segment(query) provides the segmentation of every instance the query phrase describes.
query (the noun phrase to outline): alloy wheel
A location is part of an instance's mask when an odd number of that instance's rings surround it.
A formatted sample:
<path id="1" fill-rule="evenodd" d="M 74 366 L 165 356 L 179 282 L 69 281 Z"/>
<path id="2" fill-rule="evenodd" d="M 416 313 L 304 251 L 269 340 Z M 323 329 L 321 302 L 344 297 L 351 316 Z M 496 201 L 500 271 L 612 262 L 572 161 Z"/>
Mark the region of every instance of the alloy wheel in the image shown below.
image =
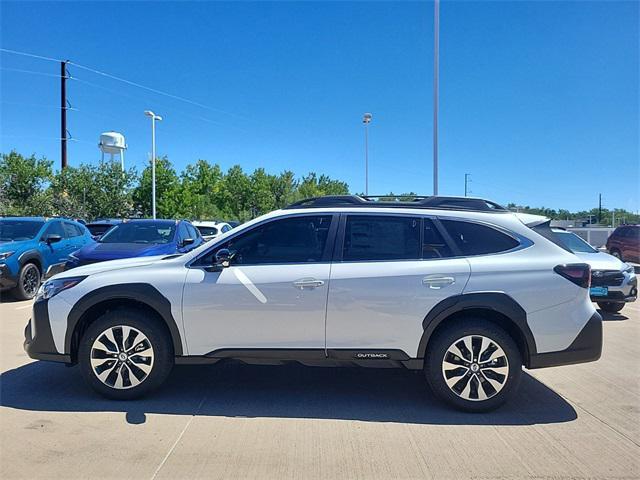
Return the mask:
<path id="1" fill-rule="evenodd" d="M 133 327 L 122 325 L 116 325 L 108 328 L 99 335 L 93 343 L 91 351 L 91 365 L 93 372 L 100 381 L 111 388 L 120 389 L 126 389 L 136 387 L 146 379 L 152 370 L 154 361 L 154 350 L 147 336 L 139 330 Z"/>
<path id="2" fill-rule="evenodd" d="M 485 336 L 479 335 L 470 335 L 461 338 L 452 343 L 445 353 L 442 364 L 442 372 L 445 381 L 450 390 L 458 396 L 468 401 L 482 401 L 493 397 L 501 391 L 507 382 L 509 370 L 509 364 L 506 354 L 497 342 Z"/>
<path id="3" fill-rule="evenodd" d="M 38 268 L 34 265 L 30 264 L 25 267 L 25 270 L 23 276 L 23 288 L 24 292 L 28 297 L 32 297 L 36 294 L 39 287 L 40 279 L 40 274 Z"/>

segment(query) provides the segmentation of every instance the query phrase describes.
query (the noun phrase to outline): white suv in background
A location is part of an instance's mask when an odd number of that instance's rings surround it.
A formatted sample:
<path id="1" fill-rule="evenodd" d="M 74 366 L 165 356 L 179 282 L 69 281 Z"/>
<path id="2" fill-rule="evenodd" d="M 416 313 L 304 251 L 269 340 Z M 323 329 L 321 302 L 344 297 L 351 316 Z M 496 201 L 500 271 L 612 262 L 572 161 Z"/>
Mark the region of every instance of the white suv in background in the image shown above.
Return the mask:
<path id="1" fill-rule="evenodd" d="M 204 239 L 208 241 L 221 235 L 227 232 L 233 228 L 227 223 L 211 221 L 192 221 L 191 223 L 197 228 Z"/>
<path id="2" fill-rule="evenodd" d="M 461 410 L 482 411 L 497 407 L 515 392 L 523 367 L 534 368 L 598 360 L 602 342 L 602 321 L 589 299 L 590 268 L 566 250 L 546 238 L 544 227 L 529 228 L 520 217 L 487 200 L 450 197 L 418 197 L 412 202 L 389 202 L 354 196 L 337 196 L 305 200 L 253 220 L 184 255 L 130 259 L 85 266 L 55 276 L 41 287 L 25 332 L 25 349 L 32 358 L 78 364 L 84 377 L 95 390 L 113 399 L 135 398 L 162 384 L 174 364 L 211 363 L 230 358 L 252 363 L 295 361 L 308 365 L 356 365 L 374 367 L 395 366 L 422 370 L 436 395 Z"/>

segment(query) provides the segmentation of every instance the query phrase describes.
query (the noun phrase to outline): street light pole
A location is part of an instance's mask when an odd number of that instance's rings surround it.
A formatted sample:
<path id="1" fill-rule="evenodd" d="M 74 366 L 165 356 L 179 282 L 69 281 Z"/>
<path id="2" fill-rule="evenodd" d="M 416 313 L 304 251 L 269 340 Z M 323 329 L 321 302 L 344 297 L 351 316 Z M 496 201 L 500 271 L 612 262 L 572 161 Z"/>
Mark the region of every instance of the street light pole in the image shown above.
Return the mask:
<path id="1" fill-rule="evenodd" d="M 438 121 L 439 99 L 439 32 L 440 0 L 434 0 L 434 72 L 433 95 L 433 182 L 433 194 L 438 196 Z"/>
<path id="2" fill-rule="evenodd" d="M 368 195 L 368 126 L 372 119 L 372 113 L 365 113 L 363 116 L 363 123 L 365 126 L 365 195 Z"/>
<path id="3" fill-rule="evenodd" d="M 155 121 L 161 121 L 162 117 L 153 113 L 153 112 L 148 110 L 144 112 L 146 116 L 151 117 L 151 138 L 152 174 L 152 218 L 156 220 L 156 156 L 155 133 Z"/>

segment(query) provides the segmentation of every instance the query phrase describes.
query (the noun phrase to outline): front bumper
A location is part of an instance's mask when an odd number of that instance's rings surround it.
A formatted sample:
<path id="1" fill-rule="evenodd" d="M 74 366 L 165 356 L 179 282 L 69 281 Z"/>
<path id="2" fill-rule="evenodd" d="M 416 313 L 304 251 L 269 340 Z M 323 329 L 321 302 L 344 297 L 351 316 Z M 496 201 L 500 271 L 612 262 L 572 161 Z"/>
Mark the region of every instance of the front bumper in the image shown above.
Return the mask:
<path id="1" fill-rule="evenodd" d="M 598 360 L 601 356 L 603 336 L 602 329 L 602 319 L 599 313 L 595 312 L 588 321 L 569 347 L 565 350 L 554 352 L 538 353 L 530 355 L 527 368 L 531 369 L 574 364 L 590 362 Z"/>
<path id="2" fill-rule="evenodd" d="M 9 267 L 6 263 L 0 263 L 0 290 L 4 290 L 13 288 L 17 286 L 18 280 L 17 275 L 14 275 Z"/>
<path id="3" fill-rule="evenodd" d="M 626 278 L 622 285 L 616 286 L 607 286 L 608 292 L 606 296 L 591 296 L 590 298 L 592 302 L 633 302 L 637 300 L 638 291 L 637 276 L 633 275 L 632 277 Z"/>
<path id="4" fill-rule="evenodd" d="M 26 352 L 32 359 L 60 362 L 67 363 L 71 363 L 70 355 L 60 354 L 57 350 L 52 336 L 48 313 L 48 300 L 37 300 L 33 306 L 32 317 L 25 329 L 25 340 L 23 345 Z"/>

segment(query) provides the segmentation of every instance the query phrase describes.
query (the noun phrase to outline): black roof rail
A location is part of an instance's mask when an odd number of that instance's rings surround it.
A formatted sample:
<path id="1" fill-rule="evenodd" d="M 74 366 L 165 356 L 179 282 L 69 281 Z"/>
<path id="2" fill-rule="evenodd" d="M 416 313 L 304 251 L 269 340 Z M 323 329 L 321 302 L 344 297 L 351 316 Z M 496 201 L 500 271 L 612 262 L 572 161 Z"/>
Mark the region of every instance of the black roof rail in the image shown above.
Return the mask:
<path id="1" fill-rule="evenodd" d="M 334 195 L 330 196 L 314 197 L 298 201 L 288 205 L 285 209 L 342 207 L 397 208 L 416 208 L 471 211 L 484 212 L 509 212 L 506 208 L 494 202 L 480 198 L 466 197 L 440 196 L 402 195 L 359 196 L 355 195 Z M 400 198 L 409 198 L 412 200 L 397 200 Z"/>

